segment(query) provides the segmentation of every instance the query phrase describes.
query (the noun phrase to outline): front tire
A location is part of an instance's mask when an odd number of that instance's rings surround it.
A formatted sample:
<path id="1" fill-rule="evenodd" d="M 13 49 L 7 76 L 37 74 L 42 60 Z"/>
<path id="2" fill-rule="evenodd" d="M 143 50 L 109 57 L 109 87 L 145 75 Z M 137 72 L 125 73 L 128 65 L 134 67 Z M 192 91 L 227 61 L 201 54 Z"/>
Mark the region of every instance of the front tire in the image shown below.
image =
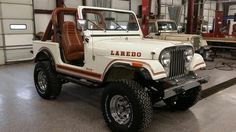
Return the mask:
<path id="1" fill-rule="evenodd" d="M 172 109 L 179 110 L 183 110 L 183 111 L 187 110 L 191 107 L 197 103 L 201 96 L 201 86 L 199 86 L 194 88 L 193 88 L 187 91 L 183 94 L 178 95 L 167 99 L 163 101 L 166 103 L 167 107 L 168 106 Z"/>
<path id="2" fill-rule="evenodd" d="M 110 129 L 115 132 L 134 132 L 143 131 L 144 129 L 145 128 L 149 126 L 152 120 L 152 114 L 153 114 L 151 101 L 149 96 L 142 87 L 141 85 L 134 81 L 124 80 L 117 80 L 119 81 L 112 82 L 108 84 L 108 85 L 103 92 L 101 106 L 102 104 L 102 110 L 105 121 Z"/>
<path id="3" fill-rule="evenodd" d="M 47 99 L 54 99 L 60 94 L 62 85 L 61 80 L 56 77 L 56 73 L 54 72 L 50 63 L 48 62 L 37 62 L 36 67 L 35 65 L 34 76 L 34 80 L 36 89 L 38 93 L 42 98 Z"/>

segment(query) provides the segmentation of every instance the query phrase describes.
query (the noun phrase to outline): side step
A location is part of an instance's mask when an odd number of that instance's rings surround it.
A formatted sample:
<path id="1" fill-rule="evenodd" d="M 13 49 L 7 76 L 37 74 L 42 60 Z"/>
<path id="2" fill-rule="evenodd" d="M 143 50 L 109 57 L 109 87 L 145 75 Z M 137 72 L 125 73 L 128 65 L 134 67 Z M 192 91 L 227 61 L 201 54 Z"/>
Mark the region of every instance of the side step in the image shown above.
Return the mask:
<path id="1" fill-rule="evenodd" d="M 98 83 L 96 83 L 89 81 L 85 79 L 77 78 L 72 77 L 63 75 L 58 75 L 58 78 L 66 80 L 70 82 L 71 82 L 82 85 L 87 85 L 85 86 L 96 88 L 100 86 Z"/>

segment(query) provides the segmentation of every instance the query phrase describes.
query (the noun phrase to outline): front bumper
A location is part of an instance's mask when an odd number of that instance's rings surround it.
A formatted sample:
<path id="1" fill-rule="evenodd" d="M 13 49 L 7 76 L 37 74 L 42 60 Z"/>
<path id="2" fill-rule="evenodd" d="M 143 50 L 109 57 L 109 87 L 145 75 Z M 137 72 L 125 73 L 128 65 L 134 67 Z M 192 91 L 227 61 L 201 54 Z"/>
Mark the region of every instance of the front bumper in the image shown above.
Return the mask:
<path id="1" fill-rule="evenodd" d="M 190 77 L 185 77 L 178 80 L 178 79 L 173 80 L 169 81 L 173 86 L 164 90 L 164 95 L 163 99 L 166 99 L 182 93 L 183 93 L 188 90 L 199 86 L 202 84 L 207 83 L 209 79 L 209 76 L 200 77 L 192 76 Z"/>

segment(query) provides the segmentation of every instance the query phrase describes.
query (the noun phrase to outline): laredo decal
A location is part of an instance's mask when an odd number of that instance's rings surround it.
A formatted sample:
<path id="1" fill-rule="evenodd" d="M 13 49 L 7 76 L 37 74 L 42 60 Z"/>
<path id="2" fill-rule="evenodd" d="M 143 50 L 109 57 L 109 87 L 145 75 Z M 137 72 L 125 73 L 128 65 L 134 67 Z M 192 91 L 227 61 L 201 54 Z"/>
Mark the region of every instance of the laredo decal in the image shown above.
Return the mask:
<path id="1" fill-rule="evenodd" d="M 128 56 L 137 57 L 141 57 L 142 55 L 142 53 L 141 52 L 137 52 L 123 51 L 115 51 L 111 50 L 111 55 L 118 56 Z"/>

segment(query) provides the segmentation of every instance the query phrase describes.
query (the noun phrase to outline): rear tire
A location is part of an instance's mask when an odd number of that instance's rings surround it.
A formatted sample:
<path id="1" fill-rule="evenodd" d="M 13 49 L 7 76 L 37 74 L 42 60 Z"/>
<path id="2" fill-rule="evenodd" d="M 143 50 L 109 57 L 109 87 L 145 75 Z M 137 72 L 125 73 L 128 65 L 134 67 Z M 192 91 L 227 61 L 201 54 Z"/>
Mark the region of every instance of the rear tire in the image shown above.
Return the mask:
<path id="1" fill-rule="evenodd" d="M 134 81 L 126 80 L 119 80 L 109 83 L 108 85 L 105 89 L 102 96 L 102 103 L 101 101 L 102 110 L 105 121 L 110 129 L 115 132 L 137 132 L 145 130 L 143 129 L 149 126 L 152 120 L 152 115 L 153 113 L 151 101 L 149 96 L 141 85 Z"/>
<path id="2" fill-rule="evenodd" d="M 197 103 L 201 96 L 201 86 L 200 86 L 193 88 L 185 92 L 185 94 L 178 95 L 165 100 L 164 101 L 168 107 L 169 106 L 172 109 L 179 110 L 183 110 L 183 111 L 187 110 L 191 107 Z"/>
<path id="3" fill-rule="evenodd" d="M 60 94 L 62 85 L 61 80 L 56 77 L 56 73 L 55 72 L 52 68 L 51 64 L 48 62 L 37 62 L 36 67 L 35 65 L 34 76 L 34 81 L 36 89 L 38 93 L 42 98 L 47 99 L 54 99 Z"/>

